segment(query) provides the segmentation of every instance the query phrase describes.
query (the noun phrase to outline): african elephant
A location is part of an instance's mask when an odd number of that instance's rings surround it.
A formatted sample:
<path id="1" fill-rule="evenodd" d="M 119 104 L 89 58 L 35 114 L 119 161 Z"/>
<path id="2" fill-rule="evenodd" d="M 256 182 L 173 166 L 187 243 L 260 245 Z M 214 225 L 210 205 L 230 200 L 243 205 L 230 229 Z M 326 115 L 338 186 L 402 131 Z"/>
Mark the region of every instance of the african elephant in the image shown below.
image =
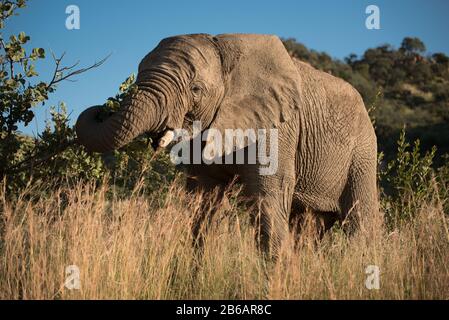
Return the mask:
<path id="1" fill-rule="evenodd" d="M 122 147 L 144 132 L 150 132 L 164 139 L 175 128 L 190 128 L 193 120 L 200 120 L 203 128 L 214 128 L 220 132 L 230 129 L 277 129 L 277 171 L 270 175 L 260 175 L 260 162 L 237 164 L 193 164 L 186 167 L 190 177 L 187 183 L 189 190 L 210 190 L 215 187 L 223 188 L 235 177 L 242 183 L 244 195 L 255 203 L 258 243 L 269 253 L 275 255 L 289 229 L 289 221 L 308 208 L 328 222 L 345 219 L 349 213 L 354 227 L 358 224 L 358 218 L 377 211 L 377 187 L 376 180 L 377 148 L 376 135 L 361 97 L 353 87 L 342 80 L 289 56 L 280 39 L 273 35 L 227 34 L 212 36 L 205 33 L 170 37 L 163 40 L 140 63 L 136 82 L 139 90 L 124 101 L 119 111 L 100 123 L 95 119 L 100 107 L 92 107 L 82 112 L 75 125 L 79 141 L 90 151 L 105 152 Z M 251 142 L 248 138 L 241 147 L 248 149 Z M 166 146 L 168 141 L 161 141 L 159 145 Z"/>

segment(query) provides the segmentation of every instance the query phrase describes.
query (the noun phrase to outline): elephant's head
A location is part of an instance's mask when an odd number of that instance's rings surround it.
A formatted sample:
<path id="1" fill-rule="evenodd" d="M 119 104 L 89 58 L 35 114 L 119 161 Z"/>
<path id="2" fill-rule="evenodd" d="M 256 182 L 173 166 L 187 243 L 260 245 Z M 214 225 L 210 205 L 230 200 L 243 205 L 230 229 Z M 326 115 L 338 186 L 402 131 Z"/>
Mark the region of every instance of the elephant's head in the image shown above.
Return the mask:
<path id="1" fill-rule="evenodd" d="M 79 141 L 91 151 L 104 152 L 119 148 L 146 131 L 161 136 L 168 130 L 182 128 L 189 129 L 193 120 L 200 120 L 203 129 L 214 128 L 219 130 L 230 129 L 254 129 L 271 128 L 288 119 L 299 105 L 299 90 L 298 75 L 293 61 L 289 56 L 282 43 L 276 36 L 256 35 L 219 35 L 214 37 L 206 34 L 173 36 L 161 41 L 158 46 L 141 61 L 136 82 L 139 90 L 124 101 L 119 111 L 104 121 L 99 123 L 96 116 L 100 107 L 92 107 L 86 110 L 80 115 L 76 124 L 76 129 Z"/>

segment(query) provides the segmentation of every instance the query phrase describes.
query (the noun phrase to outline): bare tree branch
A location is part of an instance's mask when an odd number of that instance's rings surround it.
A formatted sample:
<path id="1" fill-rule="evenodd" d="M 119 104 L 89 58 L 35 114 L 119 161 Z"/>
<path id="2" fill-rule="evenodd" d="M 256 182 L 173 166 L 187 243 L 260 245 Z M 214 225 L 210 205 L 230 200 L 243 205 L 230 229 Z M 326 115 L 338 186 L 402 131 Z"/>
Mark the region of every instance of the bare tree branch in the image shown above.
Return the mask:
<path id="1" fill-rule="evenodd" d="M 55 62 L 55 70 L 53 76 L 51 80 L 47 86 L 47 90 L 56 84 L 60 82 L 65 80 L 72 81 L 71 77 L 78 75 L 100 66 L 112 55 L 110 54 L 106 56 L 106 57 L 99 61 L 87 67 L 75 70 L 74 69 L 79 65 L 79 61 L 70 66 L 60 67 L 62 60 L 65 56 L 65 52 L 60 56 L 62 57 L 57 58 L 52 51 L 52 55 Z M 68 71 L 67 75 L 63 75 L 64 71 Z"/>

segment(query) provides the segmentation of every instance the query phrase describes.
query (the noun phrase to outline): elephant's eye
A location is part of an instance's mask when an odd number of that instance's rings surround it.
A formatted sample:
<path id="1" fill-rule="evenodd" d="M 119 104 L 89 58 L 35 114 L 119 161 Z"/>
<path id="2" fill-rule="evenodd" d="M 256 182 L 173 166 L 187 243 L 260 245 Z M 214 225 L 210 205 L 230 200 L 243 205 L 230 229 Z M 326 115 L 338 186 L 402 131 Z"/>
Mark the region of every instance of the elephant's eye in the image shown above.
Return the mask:
<path id="1" fill-rule="evenodd" d="M 199 94 L 200 96 L 202 90 L 200 86 L 196 85 L 193 85 L 191 89 L 194 96 L 195 97 L 199 97 Z"/>

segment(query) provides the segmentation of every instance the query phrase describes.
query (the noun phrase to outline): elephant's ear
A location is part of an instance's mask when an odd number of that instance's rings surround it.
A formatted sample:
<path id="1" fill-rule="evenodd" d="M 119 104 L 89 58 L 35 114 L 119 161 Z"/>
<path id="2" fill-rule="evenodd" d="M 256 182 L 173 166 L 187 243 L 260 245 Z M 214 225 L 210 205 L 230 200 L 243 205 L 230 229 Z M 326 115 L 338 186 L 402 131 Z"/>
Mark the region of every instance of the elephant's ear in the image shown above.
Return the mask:
<path id="1" fill-rule="evenodd" d="M 291 118 L 298 109 L 300 104 L 300 79 L 295 65 L 284 46 L 278 37 L 267 35 L 219 35 L 213 38 L 220 53 L 226 85 L 226 91 L 225 96 L 210 127 L 223 132 L 227 129 L 257 130 L 274 128 Z"/>

